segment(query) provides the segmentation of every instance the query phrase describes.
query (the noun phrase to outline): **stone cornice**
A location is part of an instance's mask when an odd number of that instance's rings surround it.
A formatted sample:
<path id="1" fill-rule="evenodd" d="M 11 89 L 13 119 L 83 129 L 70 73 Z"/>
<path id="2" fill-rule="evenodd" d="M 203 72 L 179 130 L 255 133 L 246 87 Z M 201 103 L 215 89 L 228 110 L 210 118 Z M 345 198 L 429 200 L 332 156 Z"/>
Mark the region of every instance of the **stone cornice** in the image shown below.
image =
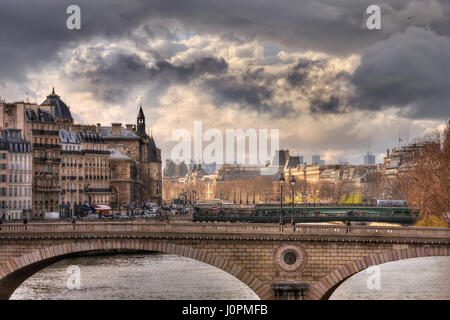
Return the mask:
<path id="1" fill-rule="evenodd" d="M 341 235 L 313 235 L 291 234 L 263 234 L 259 235 L 251 234 L 223 234 L 213 233 L 171 233 L 149 232 L 114 232 L 110 233 L 98 232 L 78 232 L 56 233 L 47 233 L 43 232 L 35 233 L 0 234 L 0 240 L 58 240 L 101 239 L 137 239 L 170 240 L 215 240 L 222 241 L 226 240 L 239 241 L 291 241 L 314 242 L 337 242 L 360 243 L 384 243 L 407 244 L 428 244 L 432 245 L 439 244 L 450 244 L 450 239 L 446 238 L 401 237 L 384 237 Z"/>

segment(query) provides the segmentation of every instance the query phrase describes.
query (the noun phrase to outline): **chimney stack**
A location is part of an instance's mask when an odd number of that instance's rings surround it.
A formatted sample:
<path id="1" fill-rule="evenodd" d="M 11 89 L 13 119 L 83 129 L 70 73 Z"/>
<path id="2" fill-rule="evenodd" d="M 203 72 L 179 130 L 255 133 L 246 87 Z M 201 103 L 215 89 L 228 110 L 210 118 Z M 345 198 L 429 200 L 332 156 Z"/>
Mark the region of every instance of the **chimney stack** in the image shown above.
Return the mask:
<path id="1" fill-rule="evenodd" d="M 112 136 L 122 136 L 122 124 L 120 123 L 112 123 L 112 133 L 111 131 Z"/>

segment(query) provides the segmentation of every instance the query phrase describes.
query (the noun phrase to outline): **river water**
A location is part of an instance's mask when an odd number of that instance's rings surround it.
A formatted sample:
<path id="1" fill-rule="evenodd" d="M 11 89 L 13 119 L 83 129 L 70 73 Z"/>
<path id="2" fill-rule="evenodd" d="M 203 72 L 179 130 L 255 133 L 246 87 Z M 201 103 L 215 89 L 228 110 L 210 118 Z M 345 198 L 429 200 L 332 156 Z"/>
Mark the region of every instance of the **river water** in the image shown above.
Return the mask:
<path id="1" fill-rule="evenodd" d="M 67 300 L 80 299 L 150 299 L 155 300 L 178 299 L 198 299 L 202 300 L 217 299 L 258 299 L 251 289 L 227 273 L 206 264 L 187 258 L 174 255 L 153 253 L 149 254 L 137 254 L 133 253 L 108 256 L 96 256 L 69 258 L 56 263 L 40 271 L 28 279 L 16 290 L 11 299 L 63 299 Z M 381 265 L 379 271 L 379 289 L 375 288 L 377 283 L 372 277 L 372 289 L 368 289 L 367 280 L 374 273 L 360 272 L 349 279 L 336 290 L 330 299 L 450 299 L 450 257 L 427 257 L 426 258 L 412 259 Z M 80 267 L 80 288 L 69 290 L 66 282 L 70 276 L 67 272 L 67 268 L 74 265 Z"/>

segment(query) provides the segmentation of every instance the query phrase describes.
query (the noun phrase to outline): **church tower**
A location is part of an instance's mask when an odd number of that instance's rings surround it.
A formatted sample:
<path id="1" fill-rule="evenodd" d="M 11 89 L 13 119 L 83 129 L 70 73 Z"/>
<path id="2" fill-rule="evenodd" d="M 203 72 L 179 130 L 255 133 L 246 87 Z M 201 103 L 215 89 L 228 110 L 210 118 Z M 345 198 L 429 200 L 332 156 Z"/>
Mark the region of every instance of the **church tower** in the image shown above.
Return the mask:
<path id="1" fill-rule="evenodd" d="M 144 137 L 148 134 L 146 134 L 145 117 L 143 112 L 142 105 L 140 105 L 140 107 L 137 119 L 137 129 L 136 134 L 139 136 Z"/>

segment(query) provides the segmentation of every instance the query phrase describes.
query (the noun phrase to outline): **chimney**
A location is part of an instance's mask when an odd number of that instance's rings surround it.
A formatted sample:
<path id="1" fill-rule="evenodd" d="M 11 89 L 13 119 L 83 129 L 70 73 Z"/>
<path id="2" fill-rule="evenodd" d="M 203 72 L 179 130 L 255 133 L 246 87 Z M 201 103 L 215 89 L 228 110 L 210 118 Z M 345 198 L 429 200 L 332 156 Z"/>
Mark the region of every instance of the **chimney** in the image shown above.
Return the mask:
<path id="1" fill-rule="evenodd" d="M 135 131 L 133 129 L 133 127 L 135 125 L 131 124 L 126 124 L 126 129 L 131 132 Z"/>
<path id="2" fill-rule="evenodd" d="M 112 136 L 122 136 L 122 124 L 120 123 L 112 123 L 112 133 L 111 131 Z"/>
<path id="3" fill-rule="evenodd" d="M 100 133 L 100 129 L 101 125 L 102 124 L 98 123 L 96 125 L 96 132 L 99 133 Z"/>

